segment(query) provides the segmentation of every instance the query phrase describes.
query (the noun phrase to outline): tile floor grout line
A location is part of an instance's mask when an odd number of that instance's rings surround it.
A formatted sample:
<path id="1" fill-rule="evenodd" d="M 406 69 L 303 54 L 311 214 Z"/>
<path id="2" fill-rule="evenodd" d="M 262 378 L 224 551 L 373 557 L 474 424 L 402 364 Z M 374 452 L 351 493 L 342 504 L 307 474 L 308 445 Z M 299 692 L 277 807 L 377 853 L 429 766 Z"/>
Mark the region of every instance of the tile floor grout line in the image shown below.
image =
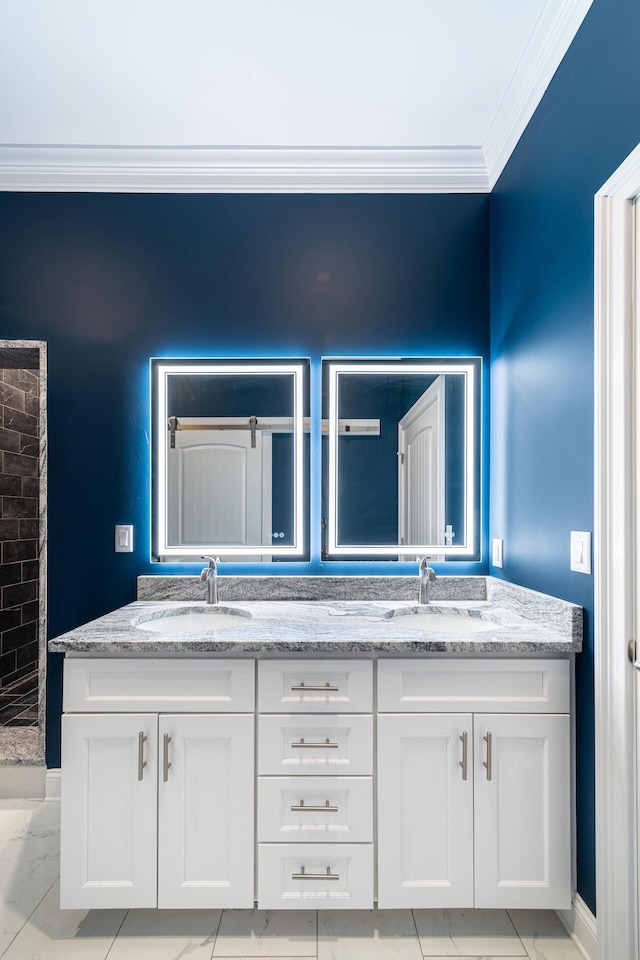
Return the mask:
<path id="1" fill-rule="evenodd" d="M 318 960 L 319 956 L 319 910 L 316 910 L 316 929 L 315 946 L 316 944 L 315 956 L 316 960 Z"/>
<path id="2" fill-rule="evenodd" d="M 415 930 L 419 949 L 420 953 L 423 958 L 427 956 L 423 952 L 419 932 L 417 926 L 417 922 L 415 916 L 415 912 L 412 907 L 410 910 Z"/>
<path id="3" fill-rule="evenodd" d="M 510 910 L 506 908 L 505 912 L 521 944 L 523 951 L 524 951 L 523 956 L 527 960 L 529 960 L 530 955 L 523 941 L 511 916 Z"/>
<path id="4" fill-rule="evenodd" d="M 130 910 L 125 910 L 125 913 L 120 925 L 114 936 L 111 944 L 105 956 L 104 960 L 108 960 L 108 958 L 115 944 L 116 940 L 120 933 Z"/>
<path id="5" fill-rule="evenodd" d="M 210 956 L 210 960 L 213 960 L 214 955 L 220 928 L 222 924 L 222 921 L 224 913 L 224 908 L 219 909 L 219 919 L 218 923 L 213 940 L 212 948 Z"/>
<path id="6" fill-rule="evenodd" d="M 0 960 L 4 956 L 11 947 L 28 922 L 59 879 L 57 876 L 52 882 L 36 905 L 26 918 L 20 928 L 0 955 Z"/>

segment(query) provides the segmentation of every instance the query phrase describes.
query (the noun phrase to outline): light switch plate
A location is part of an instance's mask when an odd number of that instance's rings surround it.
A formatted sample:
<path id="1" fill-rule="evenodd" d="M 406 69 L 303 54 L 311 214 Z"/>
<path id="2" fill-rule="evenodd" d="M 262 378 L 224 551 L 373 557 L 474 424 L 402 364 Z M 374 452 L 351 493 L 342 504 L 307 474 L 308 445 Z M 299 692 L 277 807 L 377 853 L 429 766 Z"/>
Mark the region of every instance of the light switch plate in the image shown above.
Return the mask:
<path id="1" fill-rule="evenodd" d="M 592 570 L 591 565 L 591 532 L 579 531 L 571 531 L 570 550 L 570 570 L 586 574 L 591 574 Z"/>
<path id="2" fill-rule="evenodd" d="M 119 524 L 115 526 L 115 552 L 125 552 L 129 553 L 133 552 L 133 525 L 125 525 Z"/>
<path id="3" fill-rule="evenodd" d="M 492 565 L 501 568 L 503 567 L 503 540 L 495 538 L 492 541 Z"/>

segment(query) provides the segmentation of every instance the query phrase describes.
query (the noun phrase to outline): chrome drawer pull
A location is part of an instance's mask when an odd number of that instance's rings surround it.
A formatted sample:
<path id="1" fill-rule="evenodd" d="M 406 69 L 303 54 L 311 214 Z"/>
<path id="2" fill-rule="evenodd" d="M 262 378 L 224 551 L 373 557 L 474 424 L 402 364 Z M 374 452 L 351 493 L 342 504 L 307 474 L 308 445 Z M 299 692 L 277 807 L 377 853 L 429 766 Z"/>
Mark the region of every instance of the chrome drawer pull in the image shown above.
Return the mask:
<path id="1" fill-rule="evenodd" d="M 486 761 L 483 761 L 483 765 L 486 769 L 486 777 L 487 781 L 492 781 L 492 734 L 488 731 L 486 735 L 483 738 L 487 746 L 487 751 L 486 753 L 487 757 Z"/>
<path id="2" fill-rule="evenodd" d="M 301 738 L 299 742 L 291 742 L 291 748 L 338 748 L 339 744 L 335 742 L 331 742 L 328 737 L 324 742 L 305 742 L 304 738 Z"/>
<path id="3" fill-rule="evenodd" d="M 292 880 L 304 880 L 308 879 L 313 880 L 339 880 L 340 878 L 338 874 L 332 874 L 329 865 L 326 869 L 326 873 L 308 874 L 305 871 L 305 867 L 301 865 L 300 872 L 292 874 Z"/>
<path id="4" fill-rule="evenodd" d="M 169 770 L 172 765 L 169 761 L 169 744 L 173 738 L 166 732 L 163 736 L 163 782 L 167 782 Z"/>
<path id="5" fill-rule="evenodd" d="M 143 768 L 147 765 L 144 759 L 144 743 L 147 738 L 142 730 L 140 731 L 138 737 L 138 772 L 137 777 L 138 781 L 143 781 Z"/>
<path id="6" fill-rule="evenodd" d="M 466 781 L 468 777 L 468 735 L 466 730 L 459 738 L 462 743 L 462 760 L 458 762 L 462 770 L 462 780 Z"/>
<path id="7" fill-rule="evenodd" d="M 339 687 L 332 685 L 328 682 L 323 685 L 308 685 L 301 681 L 299 684 L 290 686 L 292 691 L 328 692 L 339 692 Z"/>
<path id="8" fill-rule="evenodd" d="M 330 805 L 330 801 L 326 800 L 325 805 L 305 805 L 304 800 L 301 799 L 299 805 L 292 805 L 290 809 L 293 812 L 338 812 L 338 807 Z"/>

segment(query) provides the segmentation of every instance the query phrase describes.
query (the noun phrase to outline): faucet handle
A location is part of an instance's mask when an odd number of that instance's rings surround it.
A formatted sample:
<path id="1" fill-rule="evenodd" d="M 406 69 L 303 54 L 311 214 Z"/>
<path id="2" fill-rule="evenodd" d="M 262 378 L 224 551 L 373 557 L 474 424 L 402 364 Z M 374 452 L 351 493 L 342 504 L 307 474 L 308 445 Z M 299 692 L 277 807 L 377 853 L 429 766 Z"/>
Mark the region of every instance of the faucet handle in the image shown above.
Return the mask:
<path id="1" fill-rule="evenodd" d="M 428 579 L 428 580 L 432 582 L 436 580 L 436 576 L 435 571 L 428 565 L 429 557 L 425 556 L 420 559 L 419 568 L 419 572 L 422 573 L 424 572 Z"/>

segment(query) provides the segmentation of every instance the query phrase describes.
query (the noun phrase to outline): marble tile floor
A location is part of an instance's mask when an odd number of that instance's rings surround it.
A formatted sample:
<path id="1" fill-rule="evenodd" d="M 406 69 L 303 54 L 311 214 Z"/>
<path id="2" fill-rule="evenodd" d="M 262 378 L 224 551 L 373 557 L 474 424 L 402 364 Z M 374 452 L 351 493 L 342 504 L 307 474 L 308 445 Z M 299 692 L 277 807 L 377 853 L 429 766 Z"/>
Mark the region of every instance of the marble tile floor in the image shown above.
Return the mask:
<path id="1" fill-rule="evenodd" d="M 369 911 L 133 910 L 60 911 L 59 906 L 59 803 L 54 801 L 0 800 L 0 960 L 230 960 L 243 957 L 276 960 L 438 960 L 453 958 L 469 960 L 584 960 L 553 913 L 536 911 L 410 910 Z"/>

